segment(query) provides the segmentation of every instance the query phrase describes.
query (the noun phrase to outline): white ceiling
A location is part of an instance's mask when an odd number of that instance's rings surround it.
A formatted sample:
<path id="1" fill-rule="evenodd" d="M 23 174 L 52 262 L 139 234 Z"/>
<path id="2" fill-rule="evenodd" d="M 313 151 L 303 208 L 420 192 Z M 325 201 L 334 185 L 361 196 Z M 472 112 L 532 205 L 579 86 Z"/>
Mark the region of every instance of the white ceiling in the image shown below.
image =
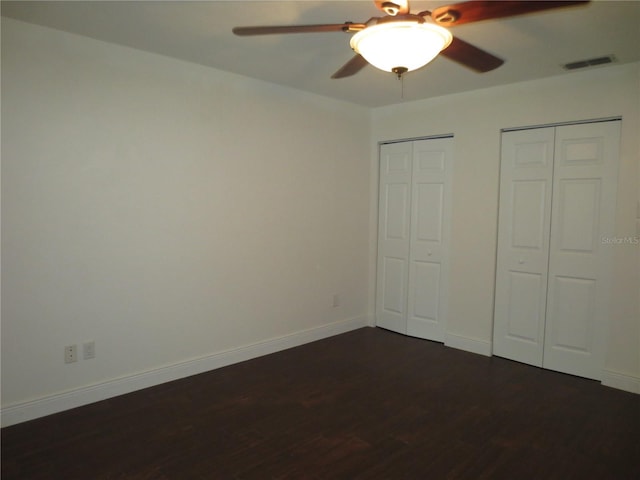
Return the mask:
<path id="1" fill-rule="evenodd" d="M 330 76 L 354 55 L 349 45 L 349 33 L 323 33 L 238 37 L 231 33 L 232 26 L 364 22 L 374 16 L 382 16 L 371 0 L 345 1 L 236 1 L 37 1 L 2 2 L 2 15 L 102 40 L 193 62 L 314 93 L 371 107 L 398 103 L 520 81 L 572 73 L 561 68 L 564 63 L 614 54 L 618 64 L 640 61 L 640 1 L 595 0 L 586 5 L 506 19 L 490 20 L 451 28 L 454 35 L 506 60 L 504 65 L 492 72 L 478 74 L 444 58 L 438 58 L 424 68 L 406 75 L 402 83 L 392 75 L 369 66 L 353 77 L 333 81 Z M 410 4 L 414 13 L 457 2 L 415 0 Z"/>

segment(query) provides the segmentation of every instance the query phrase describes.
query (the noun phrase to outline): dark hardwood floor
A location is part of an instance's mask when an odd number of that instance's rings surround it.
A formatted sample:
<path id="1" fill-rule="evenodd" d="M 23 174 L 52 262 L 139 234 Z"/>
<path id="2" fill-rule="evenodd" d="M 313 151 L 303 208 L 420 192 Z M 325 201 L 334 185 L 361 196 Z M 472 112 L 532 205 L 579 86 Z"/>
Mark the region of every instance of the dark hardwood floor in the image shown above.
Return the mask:
<path id="1" fill-rule="evenodd" d="M 374 328 L 365 328 L 275 354 L 2 429 L 2 480 L 23 479 L 426 479 L 640 479 L 640 396 L 601 386 L 598 382 L 547 371 L 494 357 L 488 358 Z"/>

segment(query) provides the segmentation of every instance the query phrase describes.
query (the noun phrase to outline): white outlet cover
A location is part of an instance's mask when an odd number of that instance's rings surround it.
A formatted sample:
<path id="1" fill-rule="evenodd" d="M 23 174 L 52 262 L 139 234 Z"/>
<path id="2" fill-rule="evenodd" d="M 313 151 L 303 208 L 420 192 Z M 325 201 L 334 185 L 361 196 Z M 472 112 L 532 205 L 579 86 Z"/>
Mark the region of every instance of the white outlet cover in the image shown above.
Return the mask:
<path id="1" fill-rule="evenodd" d="M 72 363 L 77 362 L 78 358 L 77 357 L 77 346 L 75 345 L 71 345 L 69 346 L 65 346 L 64 351 L 64 359 L 65 363 Z"/>

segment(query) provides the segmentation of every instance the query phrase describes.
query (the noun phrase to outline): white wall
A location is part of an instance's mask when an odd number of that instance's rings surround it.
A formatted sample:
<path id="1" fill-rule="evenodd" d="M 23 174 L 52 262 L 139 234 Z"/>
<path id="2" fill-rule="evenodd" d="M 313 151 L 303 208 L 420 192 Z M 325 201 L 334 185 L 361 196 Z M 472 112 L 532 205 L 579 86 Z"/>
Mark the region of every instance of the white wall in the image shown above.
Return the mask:
<path id="1" fill-rule="evenodd" d="M 370 135 L 370 112 L 366 109 L 188 63 L 2 18 L 2 414 L 14 407 L 41 406 L 23 416 L 33 416 L 209 367 L 215 362 L 143 380 L 145 373 L 275 339 L 267 350 L 301 342 L 367 323 Z M 64 365 L 63 346 L 95 340 L 97 358 Z M 112 385 L 111 390 L 90 396 L 90 385 Z M 86 395 L 80 400 L 64 393 L 81 389 Z M 334 293 L 340 294 L 340 307 L 332 307 Z M 131 379 L 127 385 L 117 384 L 118 379 Z"/>
<path id="2" fill-rule="evenodd" d="M 377 141 L 455 133 L 453 232 L 448 344 L 489 353 L 491 346 L 501 128 L 623 115 L 623 125 L 616 236 L 635 235 L 636 202 L 640 197 L 638 155 L 640 65 L 622 66 L 370 110 L 215 70 L 14 21 L 2 19 L 2 422 L 7 424 L 148 385 L 365 324 L 374 304 L 377 203 Z M 615 254 L 615 283 L 607 368 L 609 384 L 628 389 L 640 388 L 639 247 L 617 246 Z M 97 358 L 64 365 L 63 346 L 95 339 Z M 340 293 L 341 307 L 332 308 L 333 293 Z"/>
<path id="3" fill-rule="evenodd" d="M 500 130 L 504 128 L 619 116 L 623 117 L 617 205 L 616 230 L 612 235 L 624 237 L 636 236 L 636 203 L 640 197 L 638 178 L 640 115 L 639 63 L 564 75 L 556 77 L 375 109 L 373 113 L 373 150 L 380 141 L 449 133 L 455 134 L 455 158 L 453 188 L 453 212 L 451 258 L 451 284 L 448 326 L 449 344 L 488 354 L 491 350 L 495 268 L 496 255 L 500 148 Z M 640 393 L 640 369 L 639 346 L 640 315 L 638 303 L 639 246 L 627 244 L 609 247 L 615 249 L 614 281 L 605 383 Z M 372 175 L 377 173 L 377 152 L 372 157 Z M 375 242 L 376 232 L 372 227 L 369 237 Z"/>

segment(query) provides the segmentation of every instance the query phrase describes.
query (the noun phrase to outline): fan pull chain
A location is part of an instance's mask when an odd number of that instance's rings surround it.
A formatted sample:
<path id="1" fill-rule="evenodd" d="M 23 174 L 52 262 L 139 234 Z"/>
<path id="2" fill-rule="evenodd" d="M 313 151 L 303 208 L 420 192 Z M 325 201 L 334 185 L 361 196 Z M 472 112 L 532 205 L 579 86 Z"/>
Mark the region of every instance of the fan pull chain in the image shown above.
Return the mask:
<path id="1" fill-rule="evenodd" d="M 396 75 L 400 81 L 400 98 L 404 100 L 404 74 L 408 72 L 409 70 L 405 67 L 394 67 L 390 70 L 396 74 Z"/>
<path id="2" fill-rule="evenodd" d="M 401 81 L 401 99 L 404 99 L 404 74 L 407 73 L 408 69 L 404 67 L 395 67 L 390 70 L 397 75 L 397 79 Z"/>
<path id="3" fill-rule="evenodd" d="M 400 83 L 400 96 L 401 100 L 404 100 L 404 75 L 402 74 L 398 74 L 397 77 L 397 79 Z"/>

